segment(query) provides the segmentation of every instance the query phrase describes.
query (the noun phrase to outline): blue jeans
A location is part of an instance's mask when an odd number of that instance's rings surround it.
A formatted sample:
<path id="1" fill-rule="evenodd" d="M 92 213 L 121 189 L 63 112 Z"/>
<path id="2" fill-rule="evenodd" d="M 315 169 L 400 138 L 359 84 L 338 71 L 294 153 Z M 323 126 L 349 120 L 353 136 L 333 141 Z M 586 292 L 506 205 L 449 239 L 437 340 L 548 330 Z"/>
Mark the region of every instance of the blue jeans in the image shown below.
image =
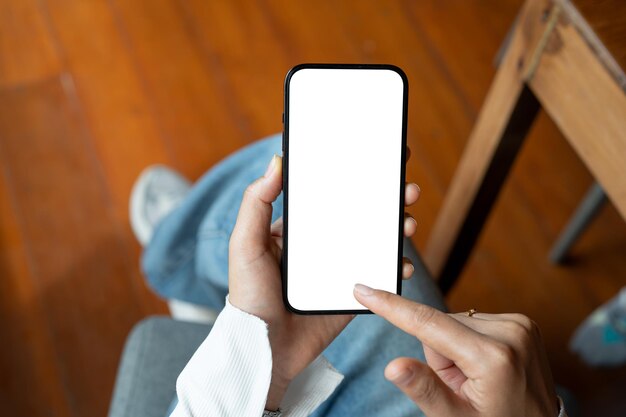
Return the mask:
<path id="1" fill-rule="evenodd" d="M 262 175 L 273 154 L 281 154 L 281 135 L 274 135 L 244 148 L 226 159 L 210 170 L 195 184 L 183 203 L 160 223 L 143 255 L 142 266 L 150 285 L 164 298 L 174 298 L 221 310 L 228 290 L 228 241 L 233 229 L 243 193 L 248 184 Z M 317 417 L 362 416 L 398 417 L 422 415 L 415 405 L 382 375 L 388 362 L 401 355 L 424 359 L 421 343 L 414 337 L 405 333 L 378 316 L 361 315 L 356 317 L 325 351 L 324 356 L 346 377 L 330 398 L 312 414 Z M 434 283 L 429 277 L 408 238 L 405 242 L 405 255 L 415 262 L 416 272 L 413 279 L 403 283 L 403 296 L 445 310 L 444 303 Z M 282 215 L 282 195 L 274 204 L 273 221 Z"/>

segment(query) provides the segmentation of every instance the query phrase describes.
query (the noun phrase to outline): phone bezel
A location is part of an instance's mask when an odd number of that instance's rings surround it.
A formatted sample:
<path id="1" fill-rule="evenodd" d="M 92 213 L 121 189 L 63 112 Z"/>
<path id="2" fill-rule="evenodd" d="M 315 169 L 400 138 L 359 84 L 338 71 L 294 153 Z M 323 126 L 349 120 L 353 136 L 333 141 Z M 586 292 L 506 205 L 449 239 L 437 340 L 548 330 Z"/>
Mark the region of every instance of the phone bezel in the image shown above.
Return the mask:
<path id="1" fill-rule="evenodd" d="M 390 70 L 395 72 L 402 78 L 403 86 L 401 157 L 401 169 L 399 189 L 400 208 L 398 216 L 399 221 L 398 228 L 397 288 L 396 293 L 401 296 L 402 284 L 404 205 L 406 169 L 407 127 L 408 105 L 408 80 L 403 70 L 393 64 L 338 64 L 316 63 L 305 63 L 293 67 L 286 75 L 284 86 L 284 102 L 282 148 L 283 153 L 283 247 L 281 263 L 282 283 L 282 297 L 286 308 L 291 312 L 302 315 L 326 315 L 349 314 L 373 314 L 369 309 L 345 310 L 300 310 L 292 306 L 289 302 L 287 289 L 288 285 L 287 265 L 288 259 L 288 186 L 289 156 L 289 109 L 290 81 L 294 74 L 303 69 L 336 69 L 357 70 L 361 69 L 372 70 Z"/>

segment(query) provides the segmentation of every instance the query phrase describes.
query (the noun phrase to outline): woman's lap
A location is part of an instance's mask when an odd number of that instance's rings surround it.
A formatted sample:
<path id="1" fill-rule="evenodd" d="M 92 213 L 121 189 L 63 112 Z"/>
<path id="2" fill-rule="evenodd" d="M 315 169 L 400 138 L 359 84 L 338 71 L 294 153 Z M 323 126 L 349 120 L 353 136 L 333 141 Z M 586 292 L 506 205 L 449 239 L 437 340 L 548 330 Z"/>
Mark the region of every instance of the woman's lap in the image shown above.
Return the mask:
<path id="1" fill-rule="evenodd" d="M 142 266 L 151 286 L 164 298 L 173 298 L 221 310 L 228 290 L 228 243 L 243 193 L 248 184 L 262 175 L 272 155 L 281 153 L 281 136 L 275 135 L 251 145 L 232 155 L 210 170 L 196 183 L 183 203 L 160 223 L 143 255 Z M 387 417 L 417 415 L 417 409 L 403 394 L 383 377 L 384 366 L 392 359 L 399 356 L 412 356 L 423 360 L 422 346 L 417 339 L 392 326 L 381 318 L 373 315 L 360 315 L 355 318 L 342 333 L 323 353 L 335 367 L 347 377 L 334 394 L 315 412 L 314 416 L 372 415 Z M 410 241 L 405 240 L 405 254 L 417 265 L 413 280 L 403 283 L 403 296 L 444 309 L 442 298 L 428 275 Z M 274 205 L 274 220 L 282 215 L 282 194 Z"/>

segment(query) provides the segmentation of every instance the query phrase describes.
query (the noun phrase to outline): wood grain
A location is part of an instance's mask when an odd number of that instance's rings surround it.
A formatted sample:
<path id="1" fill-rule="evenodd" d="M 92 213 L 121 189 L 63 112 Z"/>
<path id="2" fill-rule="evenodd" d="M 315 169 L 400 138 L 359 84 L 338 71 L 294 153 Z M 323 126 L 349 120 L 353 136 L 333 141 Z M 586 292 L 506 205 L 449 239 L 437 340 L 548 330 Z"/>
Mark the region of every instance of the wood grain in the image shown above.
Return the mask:
<path id="1" fill-rule="evenodd" d="M 137 74 L 132 57 L 123 37 L 119 32 L 116 19 L 106 1 L 79 2 L 64 0 L 46 0 L 45 4 L 51 27 L 58 41 L 58 47 L 68 71 L 65 78 L 66 86 L 72 93 L 73 105 L 84 114 L 89 132 L 94 138 L 95 147 L 105 177 L 111 191 L 114 205 L 119 210 L 117 214 L 121 220 L 129 219 L 126 204 L 134 180 L 147 165 L 157 163 L 172 164 L 167 143 L 146 93 L 141 77 Z"/>
<path id="2" fill-rule="evenodd" d="M 0 251 L 0 321 L 3 343 L 0 344 L 0 374 L 7 376 L 2 383 L 2 395 L 5 414 L 14 415 L 45 416 L 49 415 L 41 405 L 45 404 L 59 416 L 71 416 L 69 397 L 64 385 L 61 365 L 57 358 L 50 327 L 47 321 L 43 304 L 44 298 L 40 297 L 34 281 L 35 273 L 22 229 L 24 219 L 20 218 L 16 210 L 14 198 L 16 193 L 11 187 L 12 178 L 1 157 L 3 149 L 0 142 L 0 159 L 2 166 L 0 173 L 0 238 L 2 243 Z"/>
<path id="3" fill-rule="evenodd" d="M 61 63 L 46 21 L 39 7 L 37 0 L 23 0 L 21 1 L 0 1 L 0 58 L 0 88 L 18 85 L 49 78 L 61 72 Z"/>
<path id="4" fill-rule="evenodd" d="M 229 98 L 227 105 L 233 107 L 247 126 L 243 140 L 262 137 L 278 132 L 282 129 L 281 119 L 276 109 L 281 108 L 283 97 L 282 91 L 284 76 L 288 70 L 299 61 L 289 56 L 273 26 L 272 20 L 268 17 L 262 4 L 258 2 L 239 4 L 232 2 L 221 3 L 193 0 L 182 3 L 183 12 L 190 25 L 190 29 L 203 49 L 206 59 L 211 61 L 210 65 L 220 77 Z M 267 61 L 271 61 L 273 65 L 261 65 Z"/>
<path id="5" fill-rule="evenodd" d="M 585 40 L 572 24 L 561 19 L 551 35 L 545 50 L 541 57 L 538 67 L 530 81 L 530 85 L 544 107 L 601 185 L 622 216 L 626 219 L 626 186 L 623 180 L 626 163 L 626 93 L 598 59 Z"/>
<path id="6" fill-rule="evenodd" d="M 455 276 L 448 277 L 450 264 L 454 264 L 452 275 L 456 275 L 464 263 L 467 249 L 457 247 L 458 239 L 470 239 L 466 246 L 472 246 L 475 232 L 465 231 L 467 227 L 480 227 L 481 220 L 477 224 L 466 224 L 466 219 L 472 223 L 477 223 L 470 215 L 476 210 L 484 212 L 489 210 L 491 203 L 481 202 L 482 186 L 491 179 L 489 175 L 506 176 L 506 172 L 492 172 L 491 166 L 497 156 L 501 145 L 508 146 L 505 142 L 510 139 L 506 136 L 509 123 L 523 94 L 525 83 L 525 76 L 528 66 L 532 64 L 533 54 L 546 30 L 551 30 L 541 18 L 549 2 L 526 2 L 520 13 L 518 23 L 512 35 L 510 44 L 486 98 L 446 195 L 424 253 L 425 262 L 433 275 L 443 280 L 446 290 Z M 517 143 L 511 146 L 517 148 L 518 138 L 511 138 Z M 464 253 L 456 255 L 457 249 Z M 528 109 L 521 109 L 523 113 Z"/>
<path id="7" fill-rule="evenodd" d="M 128 329 L 140 317 L 165 311 L 163 303 L 147 289 L 138 269 L 140 250 L 128 226 L 128 193 L 139 171 L 154 162 L 172 165 L 193 180 L 229 152 L 262 136 L 280 130 L 283 78 L 288 67 L 301 62 L 388 62 L 400 65 L 410 78 L 409 139 L 413 152 L 407 175 L 423 188 L 420 203 L 412 209 L 420 226 L 415 242 L 423 248 L 495 72 L 492 60 L 521 6 L 522 0 L 409 1 L 291 1 L 281 0 L 212 2 L 173 0 L 141 1 L 103 0 L 27 0 L 0 4 L 0 153 L 0 299 L 0 398 L 7 415 L 106 416 L 116 364 Z M 540 114 L 523 148 L 464 273 L 447 300 L 453 312 L 475 307 L 488 312 L 519 311 L 531 316 L 541 325 L 557 382 L 571 388 L 581 402 L 584 415 L 622 416 L 626 375 L 623 370 L 603 371 L 588 369 L 566 349 L 568 338 L 579 321 L 623 286 L 626 226 L 614 207 L 607 207 L 573 249 L 571 264 L 557 268 L 549 264 L 546 257 L 551 244 L 593 178 L 547 115 Z"/>
<path id="8" fill-rule="evenodd" d="M 61 0 L 46 0 L 44 11 L 49 18 L 51 30 L 56 36 L 57 47 L 67 69 L 63 77 L 64 87 L 73 111 L 81 115 L 85 131 L 93 142 L 91 147 L 96 155 L 95 167 L 105 185 L 108 203 L 114 210 L 123 239 L 120 244 L 136 259 L 140 256 L 140 249 L 130 229 L 128 219 L 128 201 L 133 183 L 143 169 L 152 164 L 173 164 L 173 159 L 168 141 L 146 91 L 143 81 L 137 73 L 134 61 L 124 37 L 119 32 L 116 18 L 107 1 L 99 0 L 84 2 Z M 167 312 L 165 305 L 147 289 L 136 262 L 129 278 L 139 293 L 138 302 L 145 312 Z"/>
<path id="9" fill-rule="evenodd" d="M 33 272 L 31 295 L 42 298 L 42 307 L 50 332 L 41 336 L 49 336 L 54 344 L 54 364 L 60 367 L 61 381 L 49 381 L 67 391 L 72 415 L 91 416 L 94 410 L 105 410 L 109 399 L 102 393 L 109 391 L 114 379 L 119 350 L 130 328 L 142 315 L 135 301 L 135 290 L 130 280 L 114 278 L 130 276 L 129 270 L 135 266 L 129 252 L 124 251 L 105 188 L 95 164 L 96 160 L 82 126 L 81 121 L 72 110 L 60 78 L 33 85 L 29 88 L 3 92 L 0 96 L 0 134 L 3 138 L 0 150 L 1 162 L 7 177 L 12 179 L 14 213 L 19 214 L 19 223 L 28 249 Z"/>
<path id="10" fill-rule="evenodd" d="M 180 2 L 173 0 L 140 0 L 132 2 L 120 1 L 110 2 L 117 19 L 119 31 L 124 36 L 135 59 L 137 70 L 142 75 L 147 93 L 154 106 L 155 116 L 161 124 L 163 133 L 167 138 L 173 165 L 188 177 L 197 178 L 205 169 L 245 143 L 244 138 L 251 136 L 247 121 L 240 116 L 238 108 L 231 105 L 231 92 L 223 82 L 222 77 L 211 64 L 211 60 L 191 28 Z"/>
<path id="11" fill-rule="evenodd" d="M 621 78 L 622 86 L 626 87 L 626 78 L 624 78 L 624 71 L 626 71 L 626 23 L 626 2 L 619 0 L 604 0 L 600 1 L 588 0 L 571 0 L 567 2 L 570 2 L 583 18 L 585 22 L 599 39 L 603 46 L 607 50 L 611 57 L 621 69 Z M 587 37 L 583 31 L 583 36 Z"/>

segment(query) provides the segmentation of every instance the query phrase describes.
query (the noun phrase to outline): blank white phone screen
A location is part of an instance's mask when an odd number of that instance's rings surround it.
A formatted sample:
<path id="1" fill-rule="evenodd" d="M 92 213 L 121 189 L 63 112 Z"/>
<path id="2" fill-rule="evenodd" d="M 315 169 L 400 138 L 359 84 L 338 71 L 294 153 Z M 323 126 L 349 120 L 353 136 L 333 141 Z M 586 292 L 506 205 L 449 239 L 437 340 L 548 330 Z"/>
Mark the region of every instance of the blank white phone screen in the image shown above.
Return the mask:
<path id="1" fill-rule="evenodd" d="M 287 117 L 288 139 L 288 207 L 287 300 L 294 309 L 306 311 L 365 310 L 353 297 L 353 286 L 358 283 L 396 293 L 398 282 L 398 252 L 401 209 L 400 194 L 404 189 L 401 179 L 402 166 L 404 81 L 398 73 L 389 69 L 334 69 L 304 68 L 293 73 L 289 85 Z"/>

